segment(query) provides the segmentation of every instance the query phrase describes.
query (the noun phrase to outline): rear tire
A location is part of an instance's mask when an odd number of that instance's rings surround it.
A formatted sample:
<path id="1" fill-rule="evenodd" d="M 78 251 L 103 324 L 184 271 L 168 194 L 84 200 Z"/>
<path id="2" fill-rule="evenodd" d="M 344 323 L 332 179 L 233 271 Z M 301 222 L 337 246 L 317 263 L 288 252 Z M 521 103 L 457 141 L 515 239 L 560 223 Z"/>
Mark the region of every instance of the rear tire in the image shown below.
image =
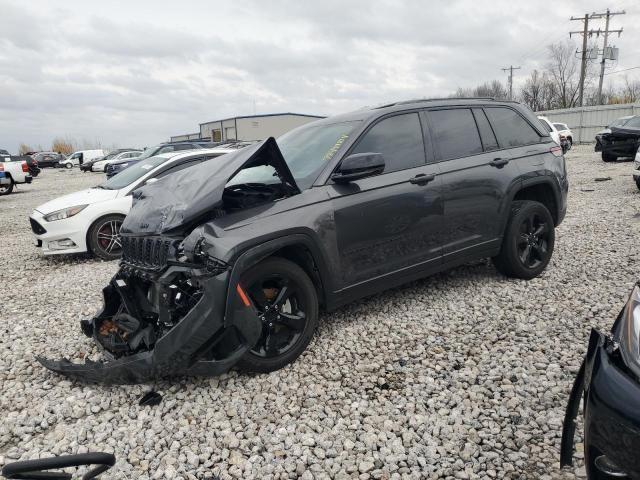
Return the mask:
<path id="1" fill-rule="evenodd" d="M 636 183 L 638 189 L 640 190 L 640 179 L 635 179 L 635 183 Z"/>
<path id="2" fill-rule="evenodd" d="M 11 194 L 13 190 L 14 186 L 14 181 L 10 178 L 9 177 L 10 182 L 8 185 L 4 185 L 0 186 L 0 196 L 5 195 Z"/>
<path id="3" fill-rule="evenodd" d="M 602 152 L 602 160 L 605 162 L 609 162 L 616 161 L 618 156 L 604 152 Z"/>
<path id="4" fill-rule="evenodd" d="M 251 299 L 254 306 L 263 320 L 263 331 L 257 343 L 237 362 L 240 368 L 247 371 L 266 373 L 280 369 L 296 360 L 309 344 L 317 327 L 319 311 L 317 292 L 313 283 L 303 269 L 293 262 L 282 258 L 272 257 L 261 262 L 243 274 L 240 283 Z"/>
<path id="5" fill-rule="evenodd" d="M 571 150 L 573 145 L 572 140 L 569 136 L 567 139 L 568 143 L 568 149 Z"/>
<path id="6" fill-rule="evenodd" d="M 125 217 L 121 215 L 112 214 L 114 215 L 107 215 L 98 219 L 90 228 L 87 238 L 88 245 L 91 252 L 98 257 L 104 260 L 114 260 L 120 258 L 122 253 L 122 248 L 119 233 L 120 228 Z"/>
<path id="7" fill-rule="evenodd" d="M 507 276 L 525 279 L 531 279 L 537 276 L 545 269 L 551 258 L 555 242 L 555 232 L 553 219 L 547 208 L 540 202 L 526 200 L 513 202 L 509 219 L 504 234 L 500 253 L 492 259 L 494 264 L 499 271 Z"/>

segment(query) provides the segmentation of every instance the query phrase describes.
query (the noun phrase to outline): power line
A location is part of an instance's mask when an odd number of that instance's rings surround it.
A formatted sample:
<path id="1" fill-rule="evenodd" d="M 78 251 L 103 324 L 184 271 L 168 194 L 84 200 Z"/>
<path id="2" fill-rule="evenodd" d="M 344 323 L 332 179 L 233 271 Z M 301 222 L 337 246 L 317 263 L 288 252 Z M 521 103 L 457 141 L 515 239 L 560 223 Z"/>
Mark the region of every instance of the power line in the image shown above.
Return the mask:
<path id="1" fill-rule="evenodd" d="M 509 71 L 508 84 L 509 82 L 509 98 L 511 101 L 513 97 L 512 93 L 513 87 L 513 70 L 516 70 L 522 68 L 520 67 L 514 67 L 512 64 L 511 66 L 506 68 L 502 68 L 503 71 Z"/>
<path id="2" fill-rule="evenodd" d="M 608 75 L 620 73 L 631 70 L 638 69 L 640 68 L 640 66 L 634 66 L 636 67 L 632 67 L 624 69 L 608 72 L 607 72 L 603 75 Z"/>

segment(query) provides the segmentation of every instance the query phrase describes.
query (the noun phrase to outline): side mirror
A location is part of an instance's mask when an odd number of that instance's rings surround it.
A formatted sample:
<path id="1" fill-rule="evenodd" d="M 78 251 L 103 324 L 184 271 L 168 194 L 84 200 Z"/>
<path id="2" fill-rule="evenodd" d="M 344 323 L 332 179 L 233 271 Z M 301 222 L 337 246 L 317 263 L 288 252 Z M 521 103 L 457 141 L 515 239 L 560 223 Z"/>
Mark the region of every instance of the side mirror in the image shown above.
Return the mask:
<path id="1" fill-rule="evenodd" d="M 383 173 L 385 166 L 385 162 L 381 153 L 359 153 L 350 155 L 343 160 L 330 178 L 336 183 L 348 183 L 352 181 L 376 175 Z"/>

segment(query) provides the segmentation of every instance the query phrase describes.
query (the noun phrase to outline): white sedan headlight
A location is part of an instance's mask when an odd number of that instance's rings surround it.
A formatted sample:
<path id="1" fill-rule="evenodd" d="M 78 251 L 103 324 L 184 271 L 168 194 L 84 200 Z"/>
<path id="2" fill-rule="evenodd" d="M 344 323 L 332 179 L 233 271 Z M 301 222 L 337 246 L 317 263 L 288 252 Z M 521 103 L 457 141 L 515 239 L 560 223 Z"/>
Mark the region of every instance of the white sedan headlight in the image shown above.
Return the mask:
<path id="1" fill-rule="evenodd" d="M 640 376 L 640 286 L 636 285 L 632 291 L 628 301 L 623 310 L 619 325 L 617 327 L 615 334 L 616 340 L 619 344 L 620 352 L 625 363 L 639 378 Z"/>
<path id="2" fill-rule="evenodd" d="M 86 204 L 84 205 L 80 205 L 58 210 L 44 216 L 44 221 L 51 222 L 64 219 L 69 218 L 77 214 L 89 205 Z"/>

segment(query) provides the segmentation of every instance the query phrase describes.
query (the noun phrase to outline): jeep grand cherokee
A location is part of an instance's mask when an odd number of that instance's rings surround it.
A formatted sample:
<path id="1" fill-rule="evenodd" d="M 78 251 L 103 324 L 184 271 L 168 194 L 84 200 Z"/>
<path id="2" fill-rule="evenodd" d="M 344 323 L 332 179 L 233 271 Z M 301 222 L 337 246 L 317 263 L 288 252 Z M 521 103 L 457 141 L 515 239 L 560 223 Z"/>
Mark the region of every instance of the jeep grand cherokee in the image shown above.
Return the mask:
<path id="1" fill-rule="evenodd" d="M 330 311 L 355 299 L 483 257 L 491 257 L 498 270 L 509 276 L 528 279 L 538 276 L 548 264 L 554 248 L 554 229 L 565 216 L 568 185 L 564 158 L 559 147 L 529 109 L 517 103 L 487 99 L 447 99 L 400 102 L 320 120 L 295 129 L 276 140 L 271 138 L 224 157 L 225 161 L 203 163 L 136 190 L 132 207 L 121 228 L 123 255 L 120 268 L 104 291 L 104 306 L 93 319 L 81 321 L 82 330 L 105 350 L 109 361 L 80 363 L 39 359 L 47 368 L 75 378 L 108 383 L 139 382 L 155 377 L 182 374 L 215 375 L 235 366 L 262 373 L 278 369 L 295 360 L 309 343 L 316 328 L 320 308 Z"/>

